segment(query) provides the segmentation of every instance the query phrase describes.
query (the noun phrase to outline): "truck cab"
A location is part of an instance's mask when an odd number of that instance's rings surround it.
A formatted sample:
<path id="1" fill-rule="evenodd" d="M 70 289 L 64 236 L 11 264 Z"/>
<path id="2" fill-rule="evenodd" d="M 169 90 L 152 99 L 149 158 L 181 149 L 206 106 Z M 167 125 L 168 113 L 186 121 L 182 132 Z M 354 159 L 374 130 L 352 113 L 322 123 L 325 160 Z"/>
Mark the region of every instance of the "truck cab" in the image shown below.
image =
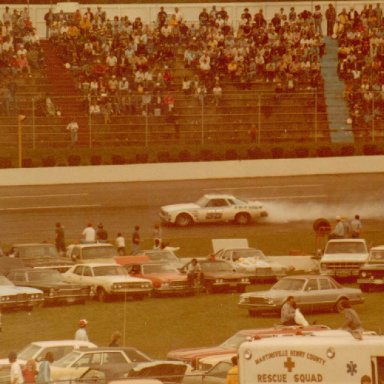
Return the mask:
<path id="1" fill-rule="evenodd" d="M 239 349 L 239 384 L 276 383 L 286 383 L 290 384 L 297 383 L 307 384 L 311 383 L 338 384 L 360 384 L 362 376 L 368 376 L 374 384 L 381 384 L 384 379 L 384 337 L 368 332 L 364 334 L 362 340 L 357 340 L 347 331 L 332 330 L 312 335 L 308 334 L 261 339 L 250 342 L 244 342 Z"/>
<path id="2" fill-rule="evenodd" d="M 355 279 L 358 277 L 360 269 L 368 259 L 369 255 L 368 245 L 364 239 L 354 239 L 332 239 L 327 242 L 323 255 L 320 262 L 320 274 L 332 276 L 337 279 L 342 279 L 351 278 Z"/>

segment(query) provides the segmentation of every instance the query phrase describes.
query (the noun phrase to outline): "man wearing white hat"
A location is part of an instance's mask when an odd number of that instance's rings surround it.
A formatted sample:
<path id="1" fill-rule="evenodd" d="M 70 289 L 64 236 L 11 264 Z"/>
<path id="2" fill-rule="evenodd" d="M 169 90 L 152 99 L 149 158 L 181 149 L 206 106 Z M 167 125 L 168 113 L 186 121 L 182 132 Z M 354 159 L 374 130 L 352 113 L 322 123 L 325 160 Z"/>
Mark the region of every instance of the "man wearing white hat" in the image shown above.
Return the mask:
<path id="1" fill-rule="evenodd" d="M 87 320 L 85 319 L 81 319 L 79 322 L 79 327 L 76 332 L 75 335 L 75 340 L 82 341 L 89 341 L 89 339 L 87 333 L 86 327 L 88 324 Z"/>

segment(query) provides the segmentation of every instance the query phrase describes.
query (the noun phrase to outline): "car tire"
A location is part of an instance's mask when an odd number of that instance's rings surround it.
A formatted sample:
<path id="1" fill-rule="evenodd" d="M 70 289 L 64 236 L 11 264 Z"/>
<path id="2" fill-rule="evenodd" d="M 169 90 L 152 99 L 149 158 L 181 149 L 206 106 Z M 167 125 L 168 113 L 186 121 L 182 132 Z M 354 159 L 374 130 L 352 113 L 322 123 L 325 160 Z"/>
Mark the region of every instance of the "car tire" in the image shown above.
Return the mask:
<path id="1" fill-rule="evenodd" d="M 239 225 L 246 225 L 250 223 L 251 219 L 250 215 L 248 213 L 244 212 L 236 214 L 235 219 L 235 223 Z"/>
<path id="2" fill-rule="evenodd" d="M 193 222 L 192 217 L 185 213 L 182 213 L 177 216 L 175 222 L 177 226 L 182 227 L 186 227 L 192 225 Z"/>
<path id="3" fill-rule="evenodd" d="M 349 299 L 344 298 L 340 298 L 342 299 L 339 299 L 335 305 L 335 311 L 339 313 L 343 313 L 342 312 L 344 308 L 344 303 L 349 301 L 347 300 Z"/>
<path id="4" fill-rule="evenodd" d="M 99 302 L 107 302 L 108 300 L 108 295 L 106 291 L 101 287 L 100 286 L 97 290 L 97 298 Z"/>

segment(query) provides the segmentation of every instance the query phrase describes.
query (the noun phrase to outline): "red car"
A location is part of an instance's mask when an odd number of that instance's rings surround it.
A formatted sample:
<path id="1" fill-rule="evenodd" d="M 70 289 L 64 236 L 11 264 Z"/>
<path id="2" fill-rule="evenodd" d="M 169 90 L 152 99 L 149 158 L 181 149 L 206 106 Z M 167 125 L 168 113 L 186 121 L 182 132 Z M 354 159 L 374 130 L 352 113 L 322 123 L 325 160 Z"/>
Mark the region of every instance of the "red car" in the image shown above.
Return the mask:
<path id="1" fill-rule="evenodd" d="M 193 294 L 194 290 L 188 280 L 186 275 L 181 273 L 177 268 L 169 264 L 163 263 L 155 263 L 142 261 L 134 262 L 130 261 L 132 263 L 124 265 L 128 272 L 131 276 L 145 278 L 151 280 L 153 287 L 152 293 L 154 296 L 171 295 L 184 295 Z"/>
<path id="2" fill-rule="evenodd" d="M 177 360 L 189 363 L 192 367 L 197 368 L 198 360 L 204 357 L 234 353 L 236 353 L 243 342 L 252 339 L 271 337 L 281 335 L 285 335 L 300 334 L 306 332 L 325 330 L 329 329 L 329 327 L 322 325 L 311 325 L 306 327 L 300 326 L 279 326 L 271 328 L 248 329 L 239 331 L 219 345 L 210 347 L 202 347 L 178 349 L 168 352 L 167 358 L 171 360 Z"/>

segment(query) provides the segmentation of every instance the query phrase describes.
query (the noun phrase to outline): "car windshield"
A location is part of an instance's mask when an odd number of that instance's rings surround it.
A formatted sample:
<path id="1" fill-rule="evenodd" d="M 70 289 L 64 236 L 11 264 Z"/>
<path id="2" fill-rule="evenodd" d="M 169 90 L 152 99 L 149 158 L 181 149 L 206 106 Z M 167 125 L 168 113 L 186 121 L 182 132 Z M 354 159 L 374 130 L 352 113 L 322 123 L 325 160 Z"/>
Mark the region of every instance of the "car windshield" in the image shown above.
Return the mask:
<path id="1" fill-rule="evenodd" d="M 248 339 L 248 338 L 246 335 L 238 333 L 235 334 L 221 344 L 220 343 L 220 347 L 227 348 L 238 348 L 242 343 Z"/>
<path id="2" fill-rule="evenodd" d="M 0 285 L 7 286 L 13 286 L 14 284 L 8 279 L 4 276 L 1 276 L 0 274 Z"/>
<path id="3" fill-rule="evenodd" d="M 163 250 L 161 251 L 144 251 L 143 254 L 147 256 L 152 260 L 155 261 L 162 261 L 160 262 L 167 261 L 179 261 L 178 257 L 170 251 Z"/>
<path id="4" fill-rule="evenodd" d="M 24 360 L 26 361 L 33 358 L 37 355 L 41 348 L 35 344 L 32 343 L 27 346 L 19 353 L 18 354 L 18 359 Z"/>
<path id="5" fill-rule="evenodd" d="M 62 276 L 58 271 L 54 270 L 33 270 L 35 271 L 31 271 L 28 273 L 29 279 L 29 281 L 37 282 L 41 281 L 52 282 L 59 282 L 63 281 Z"/>
<path id="6" fill-rule="evenodd" d="M 117 266 L 112 265 L 110 266 L 101 266 L 95 267 L 93 268 L 94 274 L 94 276 L 113 276 L 118 275 L 127 276 L 128 274 L 125 268 L 121 266 L 115 265 Z"/>
<path id="7" fill-rule="evenodd" d="M 296 279 L 290 278 L 288 279 L 282 279 L 277 282 L 271 289 L 274 290 L 284 290 L 293 291 L 302 290 L 307 280 L 303 279 Z"/>
<path id="8" fill-rule="evenodd" d="M 54 258 L 58 258 L 59 256 L 57 251 L 54 245 L 49 244 L 45 245 L 41 245 L 21 246 L 16 246 L 18 255 L 21 258 L 48 258 L 46 257 Z"/>
<path id="9" fill-rule="evenodd" d="M 230 265 L 225 262 L 205 262 L 200 264 L 201 266 L 202 271 L 209 272 L 233 272 L 233 271 Z"/>
<path id="10" fill-rule="evenodd" d="M 92 247 L 84 247 L 82 250 L 82 258 L 85 259 L 92 259 L 107 258 L 111 258 L 111 259 L 118 255 L 118 253 L 115 248 L 116 247 L 110 246 L 96 246 Z"/>
<path id="11" fill-rule="evenodd" d="M 335 254 L 342 253 L 357 254 L 366 253 L 367 251 L 365 246 L 364 243 L 356 242 L 330 242 L 327 246 L 325 253 L 328 254 Z"/>
<path id="12" fill-rule="evenodd" d="M 60 359 L 56 361 L 55 361 L 51 364 L 58 367 L 66 367 L 70 366 L 74 363 L 81 357 L 81 353 L 77 351 L 73 351 L 71 352 Z"/>
<path id="13" fill-rule="evenodd" d="M 384 250 L 371 250 L 370 262 L 371 261 L 372 261 L 384 263 Z"/>
<path id="14" fill-rule="evenodd" d="M 254 258 L 258 260 L 263 260 L 263 261 L 267 260 L 266 257 L 261 250 L 255 249 L 244 249 L 242 250 L 237 250 L 233 252 L 233 261 L 237 261 L 240 259 L 250 258 Z"/>
<path id="15" fill-rule="evenodd" d="M 173 267 L 167 264 L 149 264 L 147 265 L 143 265 L 143 273 L 146 274 L 166 273 L 175 273 L 179 272 Z"/>

